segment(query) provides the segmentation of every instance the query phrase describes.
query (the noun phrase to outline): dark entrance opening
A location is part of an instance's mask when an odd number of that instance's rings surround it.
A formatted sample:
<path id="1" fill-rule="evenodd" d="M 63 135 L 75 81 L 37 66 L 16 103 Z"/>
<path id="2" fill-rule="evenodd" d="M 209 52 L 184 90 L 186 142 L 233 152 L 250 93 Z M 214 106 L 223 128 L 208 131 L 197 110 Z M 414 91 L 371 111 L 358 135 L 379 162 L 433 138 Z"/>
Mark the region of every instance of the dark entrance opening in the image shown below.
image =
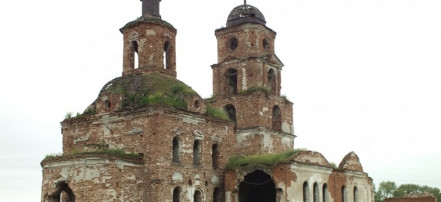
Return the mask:
<path id="1" fill-rule="evenodd" d="M 276 192 L 275 185 L 271 177 L 267 174 L 259 170 L 257 170 L 245 176 L 244 181 L 240 183 L 239 190 L 239 202 L 276 202 Z"/>
<path id="2" fill-rule="evenodd" d="M 59 201 L 66 202 L 73 202 L 75 201 L 75 197 L 72 190 L 69 187 L 67 183 L 63 182 L 62 182 L 57 185 L 57 191 L 51 196 L 50 196 L 48 201 L 51 202 L 61 202 Z"/>

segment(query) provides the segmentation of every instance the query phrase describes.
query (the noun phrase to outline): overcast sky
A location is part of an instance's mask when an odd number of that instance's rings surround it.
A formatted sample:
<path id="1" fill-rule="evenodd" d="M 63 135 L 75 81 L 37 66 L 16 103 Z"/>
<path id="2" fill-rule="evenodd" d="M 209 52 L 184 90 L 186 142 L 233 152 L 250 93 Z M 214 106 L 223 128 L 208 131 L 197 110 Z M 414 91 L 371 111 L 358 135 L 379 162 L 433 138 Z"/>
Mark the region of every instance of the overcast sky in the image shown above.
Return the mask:
<path id="1" fill-rule="evenodd" d="M 249 4 L 258 7 L 266 17 L 267 26 L 278 33 L 276 40 L 276 53 L 285 65 L 282 74 L 282 93 L 294 102 L 294 123 L 296 138 L 295 147 L 319 151 L 331 162 L 338 164 L 349 151 L 356 151 L 365 170 L 377 185 L 380 181 L 391 180 L 399 184 L 410 183 L 441 187 L 441 48 L 441 0 L 248 0 Z M 122 34 L 118 31 L 124 24 L 141 16 L 141 3 L 137 0 L 125 1 L 85 0 L 20 0 L 0 2 L 0 84 L 3 88 L 0 103 L 0 201 L 40 201 L 42 169 L 39 164 L 46 154 L 62 152 L 60 123 L 67 112 L 82 112 L 97 96 L 99 91 L 106 82 L 122 74 Z M 162 18 L 177 27 L 177 64 L 178 78 L 192 87 L 204 98 L 212 95 L 211 64 L 217 63 L 215 29 L 225 26 L 228 14 L 242 0 L 163 0 L 161 4 Z"/>

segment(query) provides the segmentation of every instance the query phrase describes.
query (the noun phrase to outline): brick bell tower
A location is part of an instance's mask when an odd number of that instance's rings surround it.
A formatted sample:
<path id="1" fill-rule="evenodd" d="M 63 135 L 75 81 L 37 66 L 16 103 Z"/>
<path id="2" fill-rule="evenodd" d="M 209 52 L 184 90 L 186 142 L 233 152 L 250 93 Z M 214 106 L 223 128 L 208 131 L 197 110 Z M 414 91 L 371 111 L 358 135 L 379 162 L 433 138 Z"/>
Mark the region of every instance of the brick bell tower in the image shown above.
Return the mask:
<path id="1" fill-rule="evenodd" d="M 128 23 L 122 28 L 120 30 L 123 35 L 124 39 L 123 68 L 123 75 L 157 72 L 170 77 L 176 78 L 176 55 L 175 51 L 176 39 L 176 29 L 169 23 L 162 20 L 159 12 L 160 0 L 142 0 L 142 16 L 136 20 Z"/>
<path id="2" fill-rule="evenodd" d="M 266 153 L 279 152 L 293 149 L 294 145 L 293 117 L 292 108 L 293 104 L 285 98 L 280 97 L 281 83 L 281 72 L 283 65 L 276 55 L 274 47 L 276 32 L 267 27 L 264 15 L 255 7 L 245 3 L 234 8 L 228 16 L 227 27 L 216 30 L 215 35 L 217 39 L 218 55 L 218 63 L 212 65 L 213 75 L 213 106 L 225 108 L 230 118 L 236 122 L 237 146 L 242 154 Z"/>

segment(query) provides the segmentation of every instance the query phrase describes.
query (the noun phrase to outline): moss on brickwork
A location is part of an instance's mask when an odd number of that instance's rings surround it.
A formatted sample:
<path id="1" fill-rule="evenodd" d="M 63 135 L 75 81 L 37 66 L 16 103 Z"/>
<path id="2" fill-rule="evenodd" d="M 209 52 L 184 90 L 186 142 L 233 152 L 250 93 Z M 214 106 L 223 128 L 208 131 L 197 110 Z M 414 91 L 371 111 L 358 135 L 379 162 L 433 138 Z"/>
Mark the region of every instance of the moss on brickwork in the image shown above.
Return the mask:
<path id="1" fill-rule="evenodd" d="M 281 153 L 266 154 L 262 154 L 247 156 L 235 156 L 231 157 L 226 165 L 226 168 L 231 169 L 236 169 L 240 168 L 244 170 L 250 170 L 257 166 L 260 167 L 271 168 L 277 163 L 284 162 L 288 162 L 292 156 L 301 151 L 306 151 L 306 149 L 297 149 L 295 150 L 289 151 Z"/>

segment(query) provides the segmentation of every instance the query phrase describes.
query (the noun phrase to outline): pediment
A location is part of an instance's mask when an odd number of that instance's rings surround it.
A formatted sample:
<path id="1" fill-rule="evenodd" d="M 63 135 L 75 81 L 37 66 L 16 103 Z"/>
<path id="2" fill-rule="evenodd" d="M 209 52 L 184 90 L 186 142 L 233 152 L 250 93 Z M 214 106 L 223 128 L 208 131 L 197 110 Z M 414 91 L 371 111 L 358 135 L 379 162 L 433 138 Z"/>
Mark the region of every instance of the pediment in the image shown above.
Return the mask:
<path id="1" fill-rule="evenodd" d="M 331 167 L 331 166 L 327 160 L 321 153 L 312 151 L 300 151 L 291 158 L 291 160 L 299 163 L 313 165 L 321 166 L 326 167 Z"/>
<path id="2" fill-rule="evenodd" d="M 354 152 L 350 152 L 344 157 L 339 166 L 339 169 L 355 171 L 363 172 L 363 168 L 360 162 L 359 158 Z"/>

